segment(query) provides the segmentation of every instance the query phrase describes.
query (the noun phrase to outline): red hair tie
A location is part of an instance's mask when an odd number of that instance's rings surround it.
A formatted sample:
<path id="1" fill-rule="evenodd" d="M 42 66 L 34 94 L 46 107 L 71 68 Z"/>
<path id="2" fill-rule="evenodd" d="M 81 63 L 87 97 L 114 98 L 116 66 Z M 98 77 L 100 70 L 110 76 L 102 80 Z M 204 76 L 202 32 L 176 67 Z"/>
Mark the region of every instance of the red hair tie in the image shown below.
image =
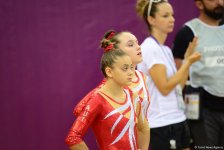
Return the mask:
<path id="1" fill-rule="evenodd" d="M 114 47 L 114 45 L 112 44 L 108 45 L 104 50 L 104 52 L 107 52 L 113 49 Z"/>
<path id="2" fill-rule="evenodd" d="M 115 32 L 113 30 L 108 37 L 106 39 L 108 40 L 112 38 L 115 34 Z"/>

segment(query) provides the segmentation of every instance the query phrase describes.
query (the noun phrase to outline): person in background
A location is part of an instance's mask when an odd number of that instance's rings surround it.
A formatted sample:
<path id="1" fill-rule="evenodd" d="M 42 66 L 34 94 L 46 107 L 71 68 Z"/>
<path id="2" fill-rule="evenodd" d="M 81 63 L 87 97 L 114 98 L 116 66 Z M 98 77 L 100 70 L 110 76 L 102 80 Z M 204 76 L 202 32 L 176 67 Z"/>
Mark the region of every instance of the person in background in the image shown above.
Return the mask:
<path id="1" fill-rule="evenodd" d="M 148 75 L 150 80 L 148 86 L 150 97 L 150 104 L 148 114 L 148 120 L 150 123 L 151 133 L 150 144 L 151 150 L 188 149 L 190 148 L 190 139 L 189 130 L 186 121 L 186 117 L 184 113 L 184 104 L 182 94 L 182 87 L 184 87 L 189 72 L 189 68 L 192 64 L 200 59 L 200 53 L 194 51 L 197 41 L 197 37 L 190 43 L 185 54 L 184 63 L 178 71 L 176 69 L 174 59 L 170 48 L 164 44 L 169 33 L 173 31 L 175 19 L 173 18 L 174 13 L 171 4 L 164 0 L 138 0 L 136 7 L 138 15 L 144 20 L 149 30 L 150 36 L 145 39 L 141 45 L 142 51 L 143 61 L 137 65 L 137 69 Z"/>
<path id="2" fill-rule="evenodd" d="M 70 149 L 89 149 L 81 139 L 90 125 L 92 127 L 95 135 L 100 149 L 129 149 L 133 150 L 138 149 L 148 149 L 149 141 L 144 141 L 139 139 L 145 139 L 149 140 L 149 129 L 148 124 L 143 115 L 141 109 L 141 103 L 138 95 L 134 94 L 127 86 L 132 85 L 132 77 L 134 72 L 134 68 L 132 64 L 131 58 L 123 51 L 114 47 L 114 43 L 109 40 L 114 36 L 115 32 L 111 32 L 106 34 L 101 43 L 102 49 L 103 47 L 105 51 L 101 60 L 101 69 L 105 77 L 104 82 L 98 87 L 89 93 L 78 105 L 76 113 L 77 113 L 77 118 L 72 127 L 66 139 L 66 143 L 70 146 Z"/>
<path id="3" fill-rule="evenodd" d="M 196 35 L 198 38 L 198 44 L 196 50 L 202 54 L 202 59 L 197 63 L 191 66 L 190 71 L 190 85 L 186 86 L 185 97 L 194 96 L 198 102 L 198 106 L 197 107 L 201 110 L 195 110 L 196 116 L 189 116 L 189 125 L 191 130 L 194 143 L 195 146 L 224 146 L 224 85 L 224 66 L 224 27 L 223 23 L 224 7 L 224 0 L 195 0 L 195 5 L 199 11 L 199 15 L 198 17 L 186 22 L 184 26 L 179 30 L 174 41 L 173 48 L 173 53 L 177 67 L 180 68 L 183 64 L 184 54 L 189 42 L 191 42 Z"/>

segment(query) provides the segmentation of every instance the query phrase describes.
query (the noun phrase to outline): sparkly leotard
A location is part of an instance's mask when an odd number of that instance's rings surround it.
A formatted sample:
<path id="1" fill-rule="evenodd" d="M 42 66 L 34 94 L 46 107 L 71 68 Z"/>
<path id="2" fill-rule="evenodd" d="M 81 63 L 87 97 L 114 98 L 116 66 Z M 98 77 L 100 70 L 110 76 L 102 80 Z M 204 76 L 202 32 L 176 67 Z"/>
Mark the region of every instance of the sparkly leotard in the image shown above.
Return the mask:
<path id="1" fill-rule="evenodd" d="M 66 143 L 71 146 L 71 145 L 80 143 L 87 129 L 91 126 L 93 130 L 96 137 L 98 143 L 99 149 L 106 150 L 115 150 L 119 149 L 128 150 L 136 150 L 138 146 L 136 140 L 136 125 L 137 121 L 136 116 L 135 109 L 138 99 L 139 98 L 134 99 L 129 89 L 125 89 L 126 99 L 124 103 L 119 103 L 114 100 L 108 96 L 101 92 L 95 92 L 91 94 L 91 99 L 90 96 L 86 105 L 79 114 L 70 131 L 66 139 Z M 82 107 L 81 105 L 78 106 Z"/>

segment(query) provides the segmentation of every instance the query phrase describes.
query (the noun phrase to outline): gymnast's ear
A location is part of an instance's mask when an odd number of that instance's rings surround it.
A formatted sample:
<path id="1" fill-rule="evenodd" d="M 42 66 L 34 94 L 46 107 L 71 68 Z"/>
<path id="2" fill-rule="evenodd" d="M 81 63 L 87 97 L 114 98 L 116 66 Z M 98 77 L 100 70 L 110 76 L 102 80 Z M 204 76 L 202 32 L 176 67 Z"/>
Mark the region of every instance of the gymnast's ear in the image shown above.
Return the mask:
<path id="1" fill-rule="evenodd" d="M 105 70 L 105 72 L 108 78 L 109 76 L 109 78 L 113 77 L 112 73 L 112 69 L 110 67 L 106 67 Z"/>

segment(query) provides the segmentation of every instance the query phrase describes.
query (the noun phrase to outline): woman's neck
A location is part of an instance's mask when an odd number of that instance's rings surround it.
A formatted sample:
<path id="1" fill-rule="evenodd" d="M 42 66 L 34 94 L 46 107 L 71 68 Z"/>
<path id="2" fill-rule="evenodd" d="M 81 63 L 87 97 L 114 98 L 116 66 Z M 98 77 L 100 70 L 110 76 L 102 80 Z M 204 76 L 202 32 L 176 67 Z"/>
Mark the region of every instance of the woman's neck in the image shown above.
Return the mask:
<path id="1" fill-rule="evenodd" d="M 165 42 L 167 37 L 167 33 L 157 32 L 159 31 L 154 31 L 150 34 L 161 44 L 164 45 Z"/>
<path id="2" fill-rule="evenodd" d="M 107 80 L 101 89 L 102 92 L 108 95 L 114 99 L 120 99 L 124 97 L 125 95 L 124 91 L 122 86 L 119 85 L 115 82 L 110 79 L 107 79 Z"/>
<path id="3" fill-rule="evenodd" d="M 138 75 L 137 77 L 136 73 L 134 69 L 133 75 L 132 82 L 137 82 L 138 80 Z"/>

